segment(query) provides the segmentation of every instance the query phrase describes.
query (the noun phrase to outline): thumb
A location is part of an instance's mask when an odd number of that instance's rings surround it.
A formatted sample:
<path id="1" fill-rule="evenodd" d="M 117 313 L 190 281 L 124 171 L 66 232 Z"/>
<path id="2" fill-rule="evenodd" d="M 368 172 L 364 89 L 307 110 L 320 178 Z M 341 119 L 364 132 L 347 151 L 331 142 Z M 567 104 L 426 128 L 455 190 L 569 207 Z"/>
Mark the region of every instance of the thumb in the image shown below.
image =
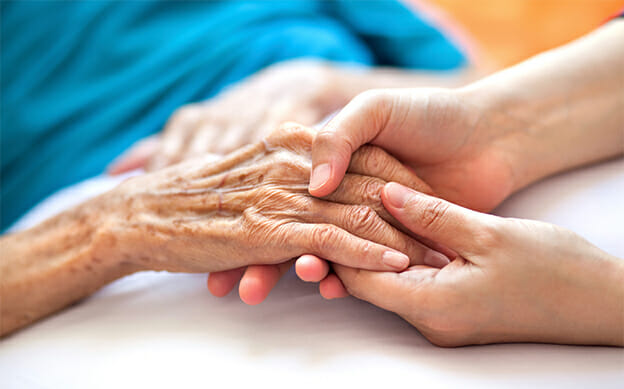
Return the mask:
<path id="1" fill-rule="evenodd" d="M 473 211 L 440 199 L 413 190 L 397 183 L 392 182 L 385 185 L 381 197 L 385 208 L 401 223 L 413 233 L 448 247 L 461 255 L 477 245 L 481 238 L 497 224 L 498 218 L 494 216 Z"/>
<path id="2" fill-rule="evenodd" d="M 313 196 L 321 197 L 330 194 L 338 187 L 346 172 L 352 155 L 359 147 L 373 140 L 383 129 L 391 112 L 386 103 L 388 101 L 387 94 L 372 90 L 358 95 L 348 104 L 325 126 L 317 133 L 312 146 L 312 171 L 310 179 L 309 191 Z"/>
<path id="3" fill-rule="evenodd" d="M 407 314 L 417 301 L 413 300 L 420 298 L 429 287 L 433 285 L 434 276 L 438 273 L 440 269 L 421 265 L 413 266 L 401 273 L 371 271 L 352 268 L 337 264 L 331 265 L 349 294 L 359 299 L 367 301 L 381 308 L 400 314 Z"/>

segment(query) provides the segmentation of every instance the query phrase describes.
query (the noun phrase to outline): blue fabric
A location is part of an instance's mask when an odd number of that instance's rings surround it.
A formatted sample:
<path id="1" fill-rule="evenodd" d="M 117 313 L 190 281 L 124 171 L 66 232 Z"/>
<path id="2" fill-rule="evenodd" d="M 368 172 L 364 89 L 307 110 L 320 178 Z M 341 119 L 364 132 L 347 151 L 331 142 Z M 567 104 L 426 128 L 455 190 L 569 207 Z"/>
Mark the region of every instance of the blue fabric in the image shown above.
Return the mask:
<path id="1" fill-rule="evenodd" d="M 1 223 L 2 229 L 47 195 L 60 188 L 100 173 L 110 161 L 137 140 L 160 130 L 170 114 L 181 105 L 213 96 L 226 85 L 241 79 L 272 63 L 298 57 L 314 57 L 372 65 L 378 64 L 427 69 L 451 69 L 464 64 L 462 53 L 434 28 L 396 1 L 301 1 L 215 1 L 171 2 L 45 1 L 1 2 L 1 189 Z"/>

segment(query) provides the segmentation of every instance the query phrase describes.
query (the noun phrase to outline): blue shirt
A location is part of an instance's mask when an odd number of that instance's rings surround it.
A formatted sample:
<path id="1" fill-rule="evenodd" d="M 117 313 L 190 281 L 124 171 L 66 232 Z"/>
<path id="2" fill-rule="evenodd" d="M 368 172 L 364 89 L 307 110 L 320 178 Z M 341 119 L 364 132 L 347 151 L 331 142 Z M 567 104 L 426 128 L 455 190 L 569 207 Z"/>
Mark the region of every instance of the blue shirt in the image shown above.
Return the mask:
<path id="1" fill-rule="evenodd" d="M 396 1 L 330 1 L 301 0 L 297 1 L 199 1 L 185 2 L 33 1 L 1 1 L 1 172 L 1 230 L 47 195 L 60 188 L 100 173 L 110 161 L 137 140 L 160 130 L 170 114 L 181 105 L 213 96 L 225 86 L 276 62 L 299 57 L 314 57 L 337 61 L 427 69 L 452 69 L 464 63 L 464 56 L 438 30 Z"/>

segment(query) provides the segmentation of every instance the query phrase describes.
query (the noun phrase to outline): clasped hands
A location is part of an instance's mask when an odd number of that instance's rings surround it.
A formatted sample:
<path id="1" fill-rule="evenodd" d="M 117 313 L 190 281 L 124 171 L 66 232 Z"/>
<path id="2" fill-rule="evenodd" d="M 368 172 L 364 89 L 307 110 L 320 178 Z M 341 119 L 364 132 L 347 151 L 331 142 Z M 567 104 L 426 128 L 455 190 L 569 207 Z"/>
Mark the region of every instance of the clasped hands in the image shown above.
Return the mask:
<path id="1" fill-rule="evenodd" d="M 211 272 L 207 287 L 216 297 L 228 294 L 240 280 L 239 293 L 244 302 L 255 305 L 263 301 L 294 260 L 298 276 L 306 281 L 320 282 L 320 294 L 329 299 L 350 294 L 401 315 L 433 343 L 444 346 L 523 341 L 562 343 L 624 345 L 620 312 L 624 312 L 620 280 L 624 278 L 623 263 L 570 231 L 543 222 L 497 217 L 486 213 L 515 191 L 555 170 L 529 156 L 535 146 L 524 146 L 523 122 L 513 123 L 506 114 L 484 109 L 469 89 L 421 89 L 375 90 L 357 95 L 319 134 L 297 125 L 285 125 L 263 141 L 230 154 L 214 165 L 193 160 L 128 181 L 118 189 L 148 211 L 130 224 L 138 232 L 128 247 L 145 247 L 147 254 L 128 253 L 143 260 L 142 268 L 190 272 Z M 118 229 L 114 235 L 133 236 Z M 170 200 L 164 207 L 162 194 Z"/>
<path id="2" fill-rule="evenodd" d="M 350 258 L 341 258 L 330 265 L 317 252 L 296 259 L 297 274 L 305 281 L 320 281 L 320 293 L 327 298 L 343 297 L 349 294 L 396 313 L 412 324 L 433 343 L 444 346 L 506 342 L 541 342 L 620 345 L 624 342 L 620 319 L 613 309 L 622 311 L 623 296 L 618 285 L 624 274 L 621 262 L 568 230 L 543 222 L 499 217 L 479 212 L 491 209 L 528 181 L 511 152 L 506 153 L 495 135 L 494 120 L 479 120 L 458 94 L 443 90 L 431 90 L 425 93 L 406 90 L 401 93 L 375 91 L 358 96 L 314 138 L 311 154 L 313 169 L 308 190 L 311 194 L 325 200 L 345 202 L 345 195 L 360 205 L 350 217 L 351 223 L 342 227 L 356 235 L 384 244 L 408 254 L 410 260 L 405 269 L 383 269 L 370 266 L 368 250 L 349 252 Z M 242 276 L 239 288 L 240 297 L 249 304 L 260 303 L 291 263 L 277 265 L 257 265 L 211 274 L 207 283 L 214 296 L 226 295 Z M 415 250 L 408 252 L 382 238 L 387 227 Z M 373 146 L 360 146 L 370 142 L 381 146 L 402 162 Z M 395 228 L 377 223 L 382 219 Z M 498 131 L 502 139 L 508 134 Z M 377 127 L 369 123 L 384 123 Z"/>

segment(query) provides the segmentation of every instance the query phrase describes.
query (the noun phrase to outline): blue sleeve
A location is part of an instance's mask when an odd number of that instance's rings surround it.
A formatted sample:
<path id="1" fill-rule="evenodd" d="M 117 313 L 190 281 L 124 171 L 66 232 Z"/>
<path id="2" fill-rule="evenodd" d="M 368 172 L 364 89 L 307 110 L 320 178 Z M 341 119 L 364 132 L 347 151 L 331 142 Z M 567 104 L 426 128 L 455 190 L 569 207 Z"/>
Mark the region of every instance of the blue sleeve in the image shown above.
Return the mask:
<path id="1" fill-rule="evenodd" d="M 184 104 L 214 96 L 224 87 L 276 62 L 303 57 L 314 57 L 334 61 L 428 69 L 447 69 L 464 63 L 461 54 L 440 32 L 395 0 L 348 1 L 297 0 L 253 1 L 4 1 L 0 2 L 1 75 L 0 141 L 0 230 L 4 228 L 44 197 L 63 187 L 101 173 L 110 161 L 137 140 L 159 131 L 173 111 Z"/>

